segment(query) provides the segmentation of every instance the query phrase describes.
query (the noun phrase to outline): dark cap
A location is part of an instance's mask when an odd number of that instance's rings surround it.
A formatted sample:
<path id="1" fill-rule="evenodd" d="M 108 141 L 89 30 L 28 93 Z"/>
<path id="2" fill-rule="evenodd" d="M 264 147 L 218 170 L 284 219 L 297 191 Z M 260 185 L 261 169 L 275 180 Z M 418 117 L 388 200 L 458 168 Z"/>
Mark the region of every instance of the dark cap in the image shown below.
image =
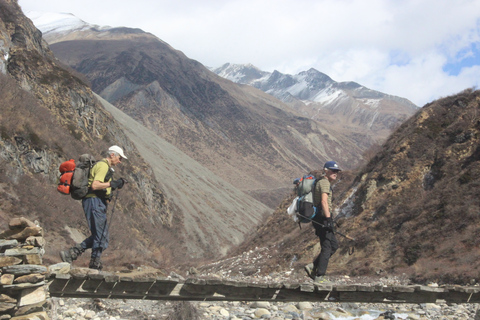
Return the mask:
<path id="1" fill-rule="evenodd" d="M 339 167 L 335 161 L 329 161 L 325 163 L 324 168 L 325 169 L 333 170 L 342 171 L 340 167 Z"/>

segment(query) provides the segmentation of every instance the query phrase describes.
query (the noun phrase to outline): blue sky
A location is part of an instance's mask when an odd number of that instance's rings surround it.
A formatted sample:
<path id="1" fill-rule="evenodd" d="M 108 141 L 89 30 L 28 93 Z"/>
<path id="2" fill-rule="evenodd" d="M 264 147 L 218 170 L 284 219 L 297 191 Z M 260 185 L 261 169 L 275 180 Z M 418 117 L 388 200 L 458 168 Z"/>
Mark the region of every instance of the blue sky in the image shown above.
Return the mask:
<path id="1" fill-rule="evenodd" d="M 454 76 L 458 76 L 462 70 L 466 68 L 470 68 L 476 65 L 480 65 L 480 43 L 476 42 L 478 43 L 473 43 L 466 47 L 462 49 L 452 58 L 444 65 L 443 70 L 449 75 Z"/>
<path id="2" fill-rule="evenodd" d="M 354 81 L 375 90 L 409 99 L 420 106 L 439 98 L 462 91 L 467 88 L 480 87 L 480 0 L 237 0 L 159 0 L 155 1 L 145 0 L 85 0 L 81 1 L 65 0 L 18 0 L 24 11 L 70 12 L 86 22 L 101 25 L 134 27 L 152 33 L 179 51 L 209 67 L 218 67 L 225 63 L 250 63 L 265 71 L 277 71 L 293 74 L 313 68 L 325 73 L 337 81 Z"/>

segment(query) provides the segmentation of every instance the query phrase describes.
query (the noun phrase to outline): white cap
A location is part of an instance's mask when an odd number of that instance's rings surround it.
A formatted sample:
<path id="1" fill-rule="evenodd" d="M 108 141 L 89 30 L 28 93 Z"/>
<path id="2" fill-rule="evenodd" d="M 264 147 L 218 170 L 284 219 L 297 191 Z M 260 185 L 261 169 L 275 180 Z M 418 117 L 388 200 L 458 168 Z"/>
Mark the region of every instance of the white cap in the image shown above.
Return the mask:
<path id="1" fill-rule="evenodd" d="M 127 159 L 129 159 L 124 155 L 123 150 L 123 149 L 116 145 L 109 147 L 109 151 L 112 151 L 118 153 L 122 158 Z"/>

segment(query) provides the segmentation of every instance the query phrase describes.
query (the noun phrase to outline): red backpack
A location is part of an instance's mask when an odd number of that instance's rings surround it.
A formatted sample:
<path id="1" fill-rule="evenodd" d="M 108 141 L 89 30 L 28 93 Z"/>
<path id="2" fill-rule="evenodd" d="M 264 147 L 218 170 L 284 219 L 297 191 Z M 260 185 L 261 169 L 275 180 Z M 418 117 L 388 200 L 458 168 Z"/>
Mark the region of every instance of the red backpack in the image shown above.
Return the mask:
<path id="1" fill-rule="evenodd" d="M 74 158 L 64 162 L 60 165 L 59 170 L 61 174 L 58 186 L 57 185 L 57 190 L 61 193 L 67 195 L 69 195 L 71 191 L 71 187 L 72 183 L 73 175 L 76 165 L 75 166 L 75 162 Z"/>

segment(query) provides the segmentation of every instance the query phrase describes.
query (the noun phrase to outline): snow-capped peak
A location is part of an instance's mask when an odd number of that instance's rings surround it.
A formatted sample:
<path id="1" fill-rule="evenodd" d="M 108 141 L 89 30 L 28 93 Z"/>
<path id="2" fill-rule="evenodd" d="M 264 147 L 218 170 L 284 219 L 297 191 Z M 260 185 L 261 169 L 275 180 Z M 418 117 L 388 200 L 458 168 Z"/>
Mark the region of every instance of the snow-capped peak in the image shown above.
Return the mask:
<path id="1" fill-rule="evenodd" d="M 84 30 L 94 28 L 99 30 L 102 29 L 107 29 L 111 28 L 107 26 L 101 27 L 94 25 L 90 24 L 82 20 L 70 13 L 57 13 L 49 12 L 33 11 L 29 11 L 25 13 L 27 17 L 29 17 L 37 28 L 42 31 L 43 34 L 54 33 L 64 33 L 74 31 Z"/>
<path id="2" fill-rule="evenodd" d="M 270 73 L 262 71 L 253 65 L 251 64 L 233 64 L 227 63 L 212 71 L 222 77 L 230 80 L 237 83 L 249 84 L 253 81 L 257 80 L 269 74 Z"/>

